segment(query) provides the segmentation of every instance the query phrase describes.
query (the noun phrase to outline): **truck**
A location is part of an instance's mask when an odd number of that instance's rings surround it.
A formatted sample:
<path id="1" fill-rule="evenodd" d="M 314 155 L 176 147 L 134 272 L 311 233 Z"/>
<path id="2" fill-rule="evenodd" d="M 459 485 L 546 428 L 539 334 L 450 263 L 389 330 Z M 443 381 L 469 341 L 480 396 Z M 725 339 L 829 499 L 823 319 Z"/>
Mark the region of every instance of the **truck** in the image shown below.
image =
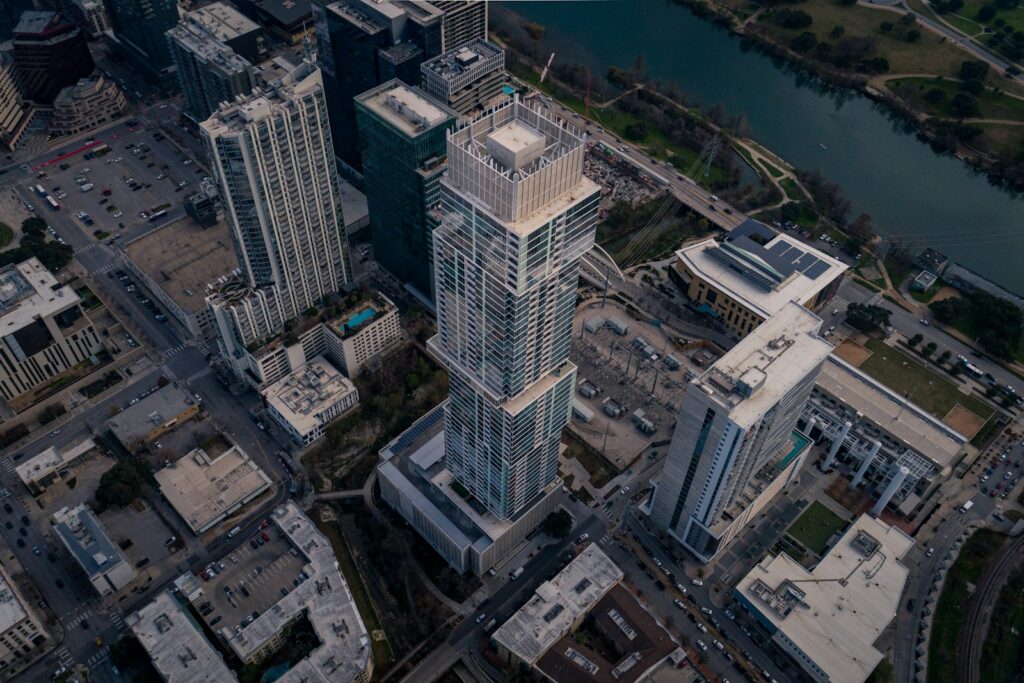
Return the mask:
<path id="1" fill-rule="evenodd" d="M 968 500 L 958 509 L 962 513 L 966 512 L 972 508 L 974 504 L 974 500 Z"/>
<path id="2" fill-rule="evenodd" d="M 228 538 L 232 538 L 242 531 L 240 526 L 235 526 L 235 527 L 231 529 L 228 533 Z"/>
<path id="3" fill-rule="evenodd" d="M 84 193 L 90 191 L 94 188 L 94 184 L 90 183 L 85 183 L 80 186 L 80 191 Z"/>
<path id="4" fill-rule="evenodd" d="M 520 577 L 524 572 L 524 567 L 520 566 L 512 572 L 510 574 L 510 579 L 514 581 Z"/>

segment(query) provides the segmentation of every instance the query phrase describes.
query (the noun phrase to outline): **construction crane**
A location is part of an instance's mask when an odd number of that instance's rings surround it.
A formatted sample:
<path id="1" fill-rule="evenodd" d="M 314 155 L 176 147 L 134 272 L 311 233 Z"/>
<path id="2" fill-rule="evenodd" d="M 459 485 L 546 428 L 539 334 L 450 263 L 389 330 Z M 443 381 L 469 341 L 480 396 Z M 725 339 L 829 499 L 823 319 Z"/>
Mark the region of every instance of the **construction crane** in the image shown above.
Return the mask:
<path id="1" fill-rule="evenodd" d="M 539 81 L 539 84 L 543 83 L 548 73 L 556 54 L 555 52 L 552 52 L 545 66 L 542 71 Z"/>

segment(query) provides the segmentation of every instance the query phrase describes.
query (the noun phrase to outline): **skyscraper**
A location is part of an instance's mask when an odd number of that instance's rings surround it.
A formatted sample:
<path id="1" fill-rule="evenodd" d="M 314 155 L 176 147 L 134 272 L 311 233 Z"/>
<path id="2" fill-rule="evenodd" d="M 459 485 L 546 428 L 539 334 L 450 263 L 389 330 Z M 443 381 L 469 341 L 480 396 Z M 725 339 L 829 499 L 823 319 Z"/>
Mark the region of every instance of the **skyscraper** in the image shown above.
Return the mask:
<path id="1" fill-rule="evenodd" d="M 687 385 L 663 470 L 659 474 L 649 506 L 651 519 L 704 561 L 709 562 L 733 536 L 782 487 L 797 468 L 810 440 L 794 431 L 817 375 L 833 347 L 817 335 L 822 320 L 800 305 L 792 302 L 759 326 L 707 370 Z"/>
<path id="2" fill-rule="evenodd" d="M 185 20 L 166 33 L 184 102 L 183 112 L 193 120 L 199 122 L 206 120 L 218 107 L 219 103 L 232 100 L 239 95 L 247 95 L 252 91 L 254 78 L 252 65 L 221 42 L 200 24 Z"/>
<path id="3" fill-rule="evenodd" d="M 50 105 L 62 88 L 75 84 L 81 78 L 89 76 L 93 72 L 94 65 L 83 30 L 58 13 L 46 11 L 25 11 L 14 30 L 13 45 L 14 61 L 21 75 L 25 97 L 35 104 Z"/>
<path id="4" fill-rule="evenodd" d="M 477 39 L 425 62 L 420 67 L 423 89 L 434 98 L 445 103 L 461 115 L 465 115 L 475 109 L 484 109 L 496 96 L 500 95 L 506 77 L 504 67 L 504 52 L 497 46 L 483 39 Z"/>
<path id="5" fill-rule="evenodd" d="M 488 36 L 488 0 L 430 0 L 432 4 L 444 13 L 442 36 L 443 43 L 442 52 L 448 52 L 479 38 L 485 40 Z"/>
<path id="6" fill-rule="evenodd" d="M 440 179 L 446 167 L 447 149 L 447 132 L 454 126 L 456 114 L 417 89 L 394 79 L 355 98 L 363 163 L 364 185 L 369 211 L 373 218 L 373 240 L 377 262 L 401 281 L 409 283 L 428 299 L 433 297 L 433 259 L 431 233 L 437 226 L 437 210 L 440 200 Z"/>
<path id="7" fill-rule="evenodd" d="M 502 520 L 510 518 L 532 505 L 542 489 L 556 479 L 560 432 L 569 421 L 576 369 L 568 359 L 580 258 L 594 243 L 600 188 L 583 175 L 584 139 L 580 133 L 515 99 L 449 134 L 448 171 L 442 182 L 442 220 L 434 235 L 435 288 L 438 334 L 427 343 L 450 370 L 450 396 L 445 413 L 445 464 L 454 476 L 486 509 Z"/>
<path id="8" fill-rule="evenodd" d="M 247 347 L 257 347 L 283 332 L 286 323 L 300 317 L 350 281 L 344 233 L 338 176 L 334 161 L 320 71 L 306 61 L 288 75 L 242 101 L 225 105 L 201 125 L 241 265 L 242 281 L 229 284 L 208 298 L 219 329 L 224 355 L 241 375 L 249 363 Z"/>
<path id="9" fill-rule="evenodd" d="M 116 40 L 124 55 L 147 81 L 165 90 L 172 90 L 177 86 L 170 52 L 165 34 L 178 23 L 179 18 L 176 0 L 105 0 Z"/>

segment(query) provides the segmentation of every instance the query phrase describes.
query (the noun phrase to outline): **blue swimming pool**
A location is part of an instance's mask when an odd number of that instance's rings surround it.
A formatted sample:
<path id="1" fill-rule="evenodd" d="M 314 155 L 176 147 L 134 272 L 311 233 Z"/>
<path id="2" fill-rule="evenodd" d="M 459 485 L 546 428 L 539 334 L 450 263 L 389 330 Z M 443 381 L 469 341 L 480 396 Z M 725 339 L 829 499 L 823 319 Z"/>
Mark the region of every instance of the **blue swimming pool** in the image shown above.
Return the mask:
<path id="1" fill-rule="evenodd" d="M 377 311 L 371 307 L 367 307 L 367 308 L 355 314 L 343 323 L 343 327 L 352 330 L 356 329 L 376 315 Z"/>

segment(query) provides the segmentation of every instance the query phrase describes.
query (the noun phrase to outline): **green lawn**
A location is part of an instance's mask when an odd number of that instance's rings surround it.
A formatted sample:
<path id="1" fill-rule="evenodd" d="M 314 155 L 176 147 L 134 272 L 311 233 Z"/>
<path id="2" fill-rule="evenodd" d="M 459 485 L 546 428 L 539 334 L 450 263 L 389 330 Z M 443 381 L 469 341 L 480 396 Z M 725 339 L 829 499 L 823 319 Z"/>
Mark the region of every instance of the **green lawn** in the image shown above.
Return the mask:
<path id="1" fill-rule="evenodd" d="M 801 191 L 793 178 L 786 178 L 779 182 L 788 198 L 794 201 L 800 201 L 808 199 Z"/>
<path id="2" fill-rule="evenodd" d="M 960 82 L 941 79 L 917 78 L 904 78 L 886 81 L 887 87 L 902 98 L 915 103 L 932 116 L 955 117 L 950 110 L 949 104 L 957 94 L 963 92 Z M 976 96 L 981 114 L 981 118 L 1013 120 L 1024 120 L 1024 100 L 997 92 L 993 89 L 988 89 L 983 93 Z M 939 90 L 945 95 L 939 104 L 932 104 L 925 99 L 925 95 L 933 90 Z"/>
<path id="3" fill-rule="evenodd" d="M 778 178 L 782 176 L 783 172 L 779 169 L 762 158 L 759 162 L 773 177 Z"/>
<path id="4" fill-rule="evenodd" d="M 985 567 L 1002 545 L 1005 538 L 1003 534 L 982 528 L 973 534 L 963 546 L 955 563 L 948 573 L 933 617 L 931 638 L 928 651 L 927 683 L 957 683 L 956 670 L 956 643 L 969 602 L 968 583 L 977 584 Z M 981 680 L 990 681 L 983 675 Z"/>
<path id="5" fill-rule="evenodd" d="M 800 516 L 786 532 L 791 537 L 819 556 L 823 555 L 827 549 L 827 544 L 834 534 L 845 526 L 847 522 L 818 501 L 814 501 Z"/>
<path id="6" fill-rule="evenodd" d="M 8 225 L 6 223 L 0 222 L 0 249 L 7 247 L 12 242 L 14 235 L 13 229 Z"/>
<path id="7" fill-rule="evenodd" d="M 994 413 L 994 408 L 978 398 L 961 393 L 955 384 L 927 368 L 914 358 L 886 344 L 880 340 L 873 338 L 868 340 L 866 347 L 873 353 L 859 368 L 930 413 L 941 419 L 958 403 L 983 418 L 988 418 Z"/>

